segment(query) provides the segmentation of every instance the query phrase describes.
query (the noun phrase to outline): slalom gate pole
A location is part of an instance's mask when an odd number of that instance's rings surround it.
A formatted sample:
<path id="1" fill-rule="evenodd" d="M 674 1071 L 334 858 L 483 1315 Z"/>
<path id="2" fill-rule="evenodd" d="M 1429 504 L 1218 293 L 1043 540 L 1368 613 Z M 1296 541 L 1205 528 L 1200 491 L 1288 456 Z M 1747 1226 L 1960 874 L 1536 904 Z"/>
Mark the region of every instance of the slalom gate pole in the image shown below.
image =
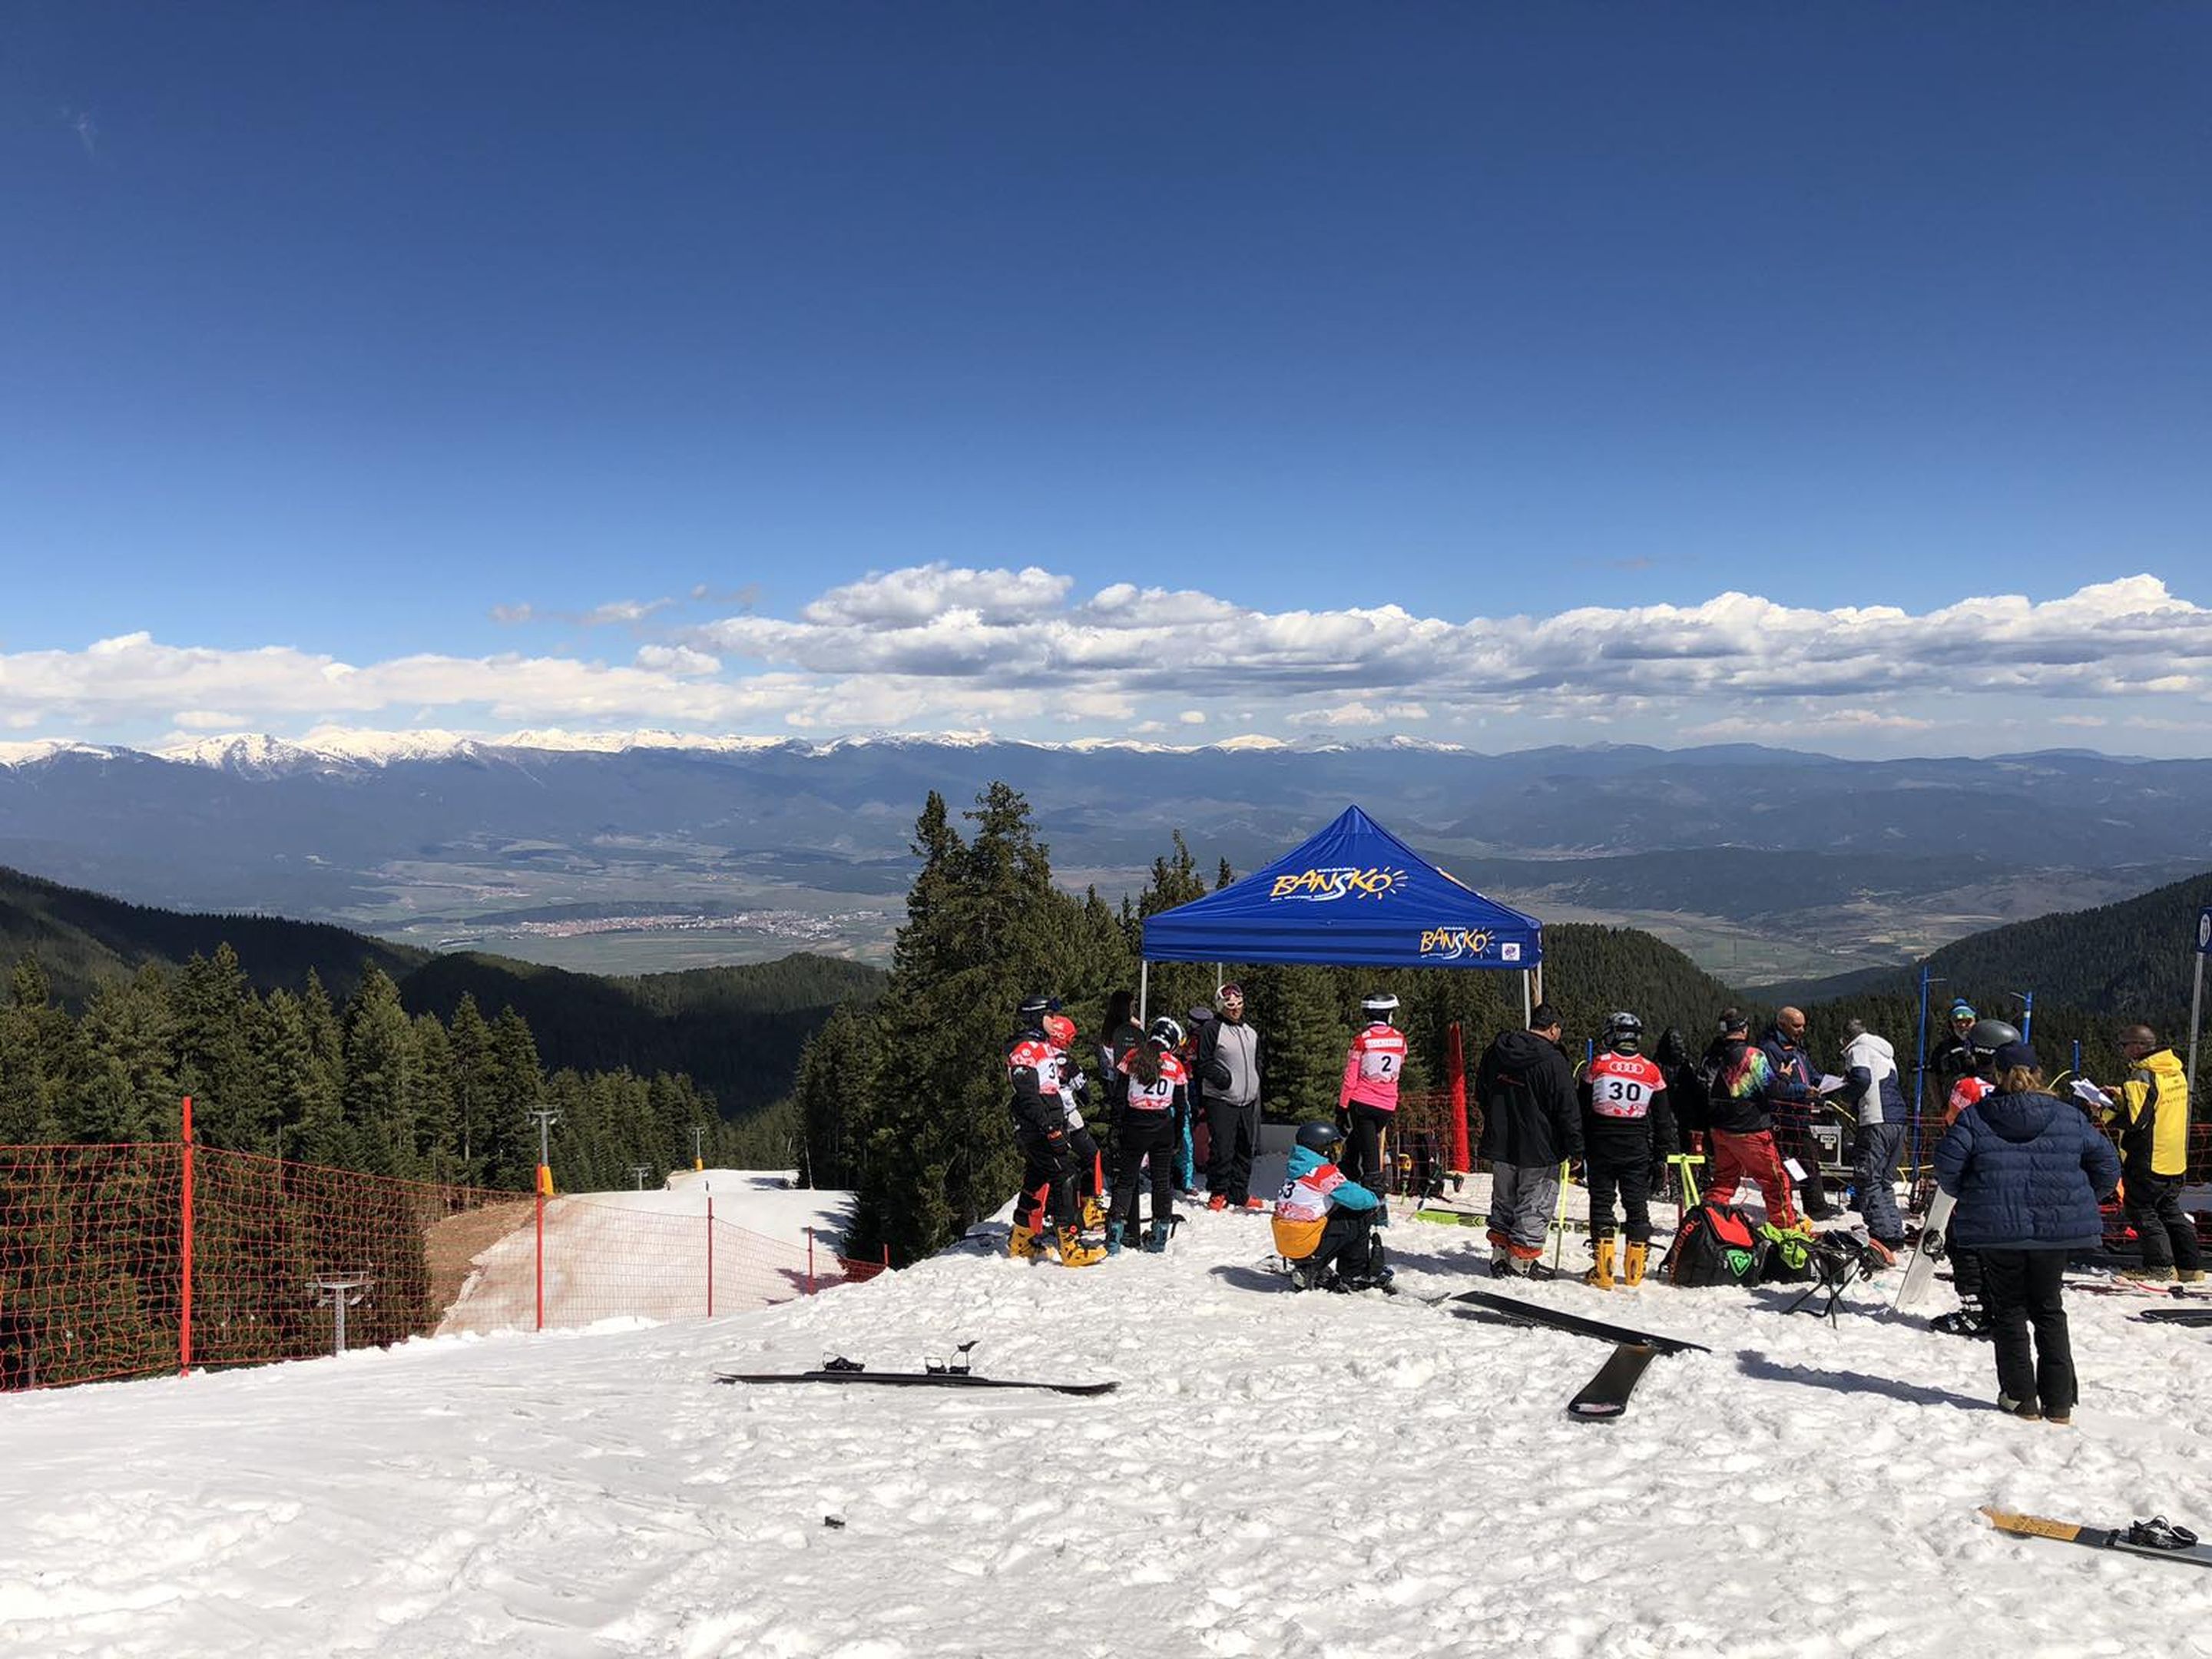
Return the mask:
<path id="1" fill-rule="evenodd" d="M 1911 1121 L 1912 1192 L 1917 1193 L 1920 1175 L 1927 1048 L 1928 995 L 1931 981 L 1929 966 L 1923 961 L 1918 981 L 1914 1099 Z"/>
<path id="2" fill-rule="evenodd" d="M 1461 1023 L 1455 1021 L 1448 1028 L 1447 1060 L 1450 1109 L 1452 1115 L 1452 1168 L 1462 1175 L 1471 1171 L 1472 1164 L 1462 1032 Z"/>
<path id="3" fill-rule="evenodd" d="M 714 1201 L 710 1194 L 707 1201 L 707 1262 L 706 1266 L 707 1302 L 707 1314 L 711 1319 L 714 1311 Z"/>
<path id="4" fill-rule="evenodd" d="M 181 1155 L 179 1303 L 179 1375 L 188 1375 L 192 1364 L 192 1287 L 195 1232 L 195 1152 L 192 1098 L 185 1095 L 181 1101 L 180 1124 Z"/>
<path id="5" fill-rule="evenodd" d="M 815 1294 L 814 1240 L 814 1229 L 810 1226 L 805 1229 L 807 1242 L 807 1263 L 805 1292 L 810 1297 Z"/>
<path id="6" fill-rule="evenodd" d="M 2208 906 L 2200 913 L 2197 932 L 2189 1043 L 2187 1051 L 2185 1082 L 2192 1094 L 2196 1087 L 2197 1066 L 2206 954 L 2212 951 L 2212 906 Z"/>
<path id="7" fill-rule="evenodd" d="M 1565 1212 L 1571 1160 L 1563 1160 L 1560 1169 L 1559 1194 L 1556 1206 L 1553 1227 L 1554 1236 L 1553 1269 L 1555 1276 L 1560 1270 L 1563 1255 Z"/>

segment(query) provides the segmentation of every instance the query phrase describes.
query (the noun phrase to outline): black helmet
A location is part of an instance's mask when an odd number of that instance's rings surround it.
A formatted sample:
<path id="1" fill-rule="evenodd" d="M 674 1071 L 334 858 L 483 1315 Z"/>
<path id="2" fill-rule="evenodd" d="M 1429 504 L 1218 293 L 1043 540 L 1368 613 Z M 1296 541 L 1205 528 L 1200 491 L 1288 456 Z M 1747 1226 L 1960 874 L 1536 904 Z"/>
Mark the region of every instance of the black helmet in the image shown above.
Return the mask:
<path id="1" fill-rule="evenodd" d="M 1018 1006 L 1017 1013 L 1027 1024 L 1033 1025 L 1039 1024 L 1047 1013 L 1056 1011 L 1060 1005 L 1056 997 L 1040 993 L 1025 996 Z"/>
<path id="2" fill-rule="evenodd" d="M 1632 1012 L 1618 1012 L 1608 1017 L 1605 1028 L 1604 1038 L 1607 1048 L 1623 1054 L 1636 1054 L 1641 1047 L 1644 1026 L 1640 1018 Z"/>
<path id="3" fill-rule="evenodd" d="M 1339 1139 L 1334 1126 L 1328 1121 L 1313 1121 L 1302 1126 L 1296 1133 L 1296 1146 L 1326 1157 L 1333 1155 Z"/>
<path id="4" fill-rule="evenodd" d="M 1148 1030 L 1149 1038 L 1164 1049 L 1171 1050 L 1180 1046 L 1184 1038 L 1183 1029 L 1174 1018 L 1164 1015 L 1153 1020 Z"/>
<path id="5" fill-rule="evenodd" d="M 1363 1000 L 1362 1011 L 1370 1022 L 1387 1022 L 1399 1007 L 1399 1000 L 1394 994 L 1379 993 L 1369 995 Z"/>
<path id="6" fill-rule="evenodd" d="M 2008 1022 L 1991 1018 L 1978 1019 L 1967 1035 L 1967 1044 L 1978 1058 L 1993 1058 L 1999 1048 L 2021 1042 L 2021 1035 L 2017 1029 Z"/>

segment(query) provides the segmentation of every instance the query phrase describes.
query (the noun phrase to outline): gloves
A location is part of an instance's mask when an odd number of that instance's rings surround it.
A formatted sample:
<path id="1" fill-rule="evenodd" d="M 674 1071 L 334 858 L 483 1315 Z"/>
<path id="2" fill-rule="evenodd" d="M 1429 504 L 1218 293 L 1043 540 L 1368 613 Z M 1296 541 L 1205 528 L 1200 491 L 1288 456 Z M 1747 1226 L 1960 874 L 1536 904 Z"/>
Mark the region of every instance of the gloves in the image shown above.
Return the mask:
<path id="1" fill-rule="evenodd" d="M 1340 1139 L 1348 1136 L 1351 1126 L 1351 1115 L 1347 1109 L 1340 1107 L 1334 1115 L 1334 1125 L 1337 1135 Z"/>

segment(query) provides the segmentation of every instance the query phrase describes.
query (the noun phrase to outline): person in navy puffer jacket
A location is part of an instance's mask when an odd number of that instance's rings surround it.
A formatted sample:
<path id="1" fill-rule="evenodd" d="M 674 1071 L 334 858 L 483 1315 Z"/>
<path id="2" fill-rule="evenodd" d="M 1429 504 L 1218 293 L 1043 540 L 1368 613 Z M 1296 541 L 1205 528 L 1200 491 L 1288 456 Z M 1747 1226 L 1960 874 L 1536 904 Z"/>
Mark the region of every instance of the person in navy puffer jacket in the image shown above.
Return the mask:
<path id="1" fill-rule="evenodd" d="M 2121 1179 L 2118 1156 L 2079 1109 L 2045 1092 L 2032 1048 L 2016 1042 L 1997 1051 L 1998 1089 L 1964 1110 L 1936 1148 L 1934 1159 L 1937 1184 L 1955 1200 L 1950 1234 L 1955 1247 L 1981 1255 L 1984 1303 L 1994 1328 L 2000 1407 L 2024 1418 L 2067 1424 L 2077 1395 L 2063 1299 L 2063 1273 L 2069 1250 L 2094 1247 L 2102 1241 L 2100 1200 Z"/>

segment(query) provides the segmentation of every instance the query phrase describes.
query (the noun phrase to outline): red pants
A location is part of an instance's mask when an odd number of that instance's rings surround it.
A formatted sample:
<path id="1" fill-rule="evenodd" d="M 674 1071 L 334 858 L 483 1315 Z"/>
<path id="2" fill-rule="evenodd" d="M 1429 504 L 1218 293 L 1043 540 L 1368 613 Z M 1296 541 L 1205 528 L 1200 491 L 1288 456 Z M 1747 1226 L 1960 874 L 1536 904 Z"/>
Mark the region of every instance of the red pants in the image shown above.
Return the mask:
<path id="1" fill-rule="evenodd" d="M 1710 1130 L 1712 1176 L 1705 1196 L 1714 1202 L 1734 1203 L 1741 1182 L 1747 1180 L 1758 1185 L 1773 1224 L 1787 1229 L 1798 1224 L 1791 1184 L 1770 1132 L 1740 1133 Z"/>

